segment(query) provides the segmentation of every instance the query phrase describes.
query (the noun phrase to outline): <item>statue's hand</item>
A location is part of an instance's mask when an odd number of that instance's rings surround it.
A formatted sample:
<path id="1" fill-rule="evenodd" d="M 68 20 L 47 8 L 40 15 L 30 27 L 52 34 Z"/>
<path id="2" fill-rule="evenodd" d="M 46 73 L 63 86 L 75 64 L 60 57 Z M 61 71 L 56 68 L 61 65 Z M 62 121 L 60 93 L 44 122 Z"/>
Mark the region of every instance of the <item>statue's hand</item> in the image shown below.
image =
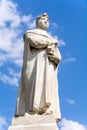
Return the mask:
<path id="1" fill-rule="evenodd" d="M 52 45 L 49 45 L 47 48 L 47 54 L 53 54 L 55 51 L 55 47 L 52 43 Z"/>
<path id="2" fill-rule="evenodd" d="M 61 58 L 60 52 L 59 51 L 55 44 L 51 44 L 53 45 L 47 47 L 47 53 L 49 60 L 55 63 L 56 64 L 58 64 L 60 62 Z"/>

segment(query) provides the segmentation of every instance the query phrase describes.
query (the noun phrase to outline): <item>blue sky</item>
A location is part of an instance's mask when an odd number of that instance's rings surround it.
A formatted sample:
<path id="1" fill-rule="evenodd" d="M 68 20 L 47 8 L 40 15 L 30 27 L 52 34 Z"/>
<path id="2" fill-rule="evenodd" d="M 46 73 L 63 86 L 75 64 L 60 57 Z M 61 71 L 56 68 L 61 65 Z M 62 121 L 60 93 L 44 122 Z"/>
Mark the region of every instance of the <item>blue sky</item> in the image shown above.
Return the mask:
<path id="1" fill-rule="evenodd" d="M 59 66 L 58 78 L 59 84 L 60 108 L 61 106 L 62 119 L 59 124 L 60 130 L 70 130 L 72 127 L 72 130 L 87 130 L 87 100 L 86 102 L 87 96 L 87 68 L 86 70 L 87 62 L 86 58 L 87 52 L 87 0 L 47 0 L 42 1 L 42 0 L 15 0 L 0 0 L 0 130 L 6 130 L 11 123 L 11 118 L 15 115 L 16 101 L 18 92 L 18 88 L 20 80 L 20 76 L 22 64 L 23 46 L 23 41 L 22 36 L 26 30 L 35 28 L 35 20 L 38 15 L 45 12 L 50 16 L 50 26 L 48 30 L 46 30 L 59 40 L 59 48 L 62 56 L 62 60 Z"/>

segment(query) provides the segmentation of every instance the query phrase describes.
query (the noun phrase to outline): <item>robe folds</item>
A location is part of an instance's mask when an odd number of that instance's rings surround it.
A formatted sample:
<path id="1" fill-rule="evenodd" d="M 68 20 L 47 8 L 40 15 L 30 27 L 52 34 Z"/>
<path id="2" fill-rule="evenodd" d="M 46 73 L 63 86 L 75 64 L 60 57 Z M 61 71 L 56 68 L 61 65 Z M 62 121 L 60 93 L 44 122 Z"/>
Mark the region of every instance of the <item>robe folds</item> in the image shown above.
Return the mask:
<path id="1" fill-rule="evenodd" d="M 33 112 L 39 114 L 44 114 L 52 113 L 55 117 L 56 120 L 60 120 L 61 118 L 60 108 L 59 104 L 58 87 L 57 73 L 58 69 L 58 65 L 49 60 L 47 52 L 47 48 L 49 43 L 52 42 L 53 38 L 45 31 L 38 29 L 34 29 L 36 30 L 31 30 L 27 31 L 24 35 L 24 50 L 23 61 L 23 65 L 21 75 L 21 79 L 20 83 L 18 96 L 17 101 L 16 115 L 21 116 L 25 114 L 25 113 L 29 113 Z"/>

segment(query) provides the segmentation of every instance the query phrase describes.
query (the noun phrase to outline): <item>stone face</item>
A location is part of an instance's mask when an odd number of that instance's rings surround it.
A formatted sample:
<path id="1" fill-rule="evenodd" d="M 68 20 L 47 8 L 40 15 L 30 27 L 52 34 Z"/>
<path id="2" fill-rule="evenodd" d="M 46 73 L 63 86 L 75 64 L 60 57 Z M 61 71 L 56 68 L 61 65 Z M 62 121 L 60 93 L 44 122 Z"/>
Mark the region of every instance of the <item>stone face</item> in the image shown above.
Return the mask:
<path id="1" fill-rule="evenodd" d="M 38 28 L 45 30 L 49 27 L 49 15 L 48 17 L 47 13 L 43 13 L 45 14 L 41 14 L 41 15 L 37 17 L 36 22 L 37 29 Z"/>
<path id="2" fill-rule="evenodd" d="M 10 126 L 8 130 L 58 130 L 55 120 L 55 117 L 51 115 L 45 115 L 41 116 L 39 115 L 35 115 L 33 116 L 26 116 L 15 118 L 13 118 L 12 122 L 12 126 Z"/>

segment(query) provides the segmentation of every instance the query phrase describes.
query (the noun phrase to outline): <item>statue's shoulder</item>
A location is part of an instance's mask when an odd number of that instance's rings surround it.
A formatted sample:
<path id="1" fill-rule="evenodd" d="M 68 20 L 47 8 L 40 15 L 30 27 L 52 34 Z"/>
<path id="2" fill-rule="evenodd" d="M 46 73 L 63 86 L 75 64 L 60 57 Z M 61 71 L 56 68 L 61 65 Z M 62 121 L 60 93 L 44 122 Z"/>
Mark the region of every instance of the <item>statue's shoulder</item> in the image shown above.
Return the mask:
<path id="1" fill-rule="evenodd" d="M 27 30 L 24 34 L 24 35 L 28 33 L 39 33 L 39 34 L 43 32 L 43 30 L 39 29 L 34 29 L 30 30 Z"/>
<path id="2" fill-rule="evenodd" d="M 36 29 L 32 29 L 34 30 L 28 30 L 24 33 L 23 38 L 24 39 L 25 39 L 25 35 L 30 33 L 34 33 Z"/>
<path id="3" fill-rule="evenodd" d="M 31 30 L 27 30 L 24 34 L 24 35 L 28 33 L 33 33 L 37 31 L 37 29 L 33 29 Z"/>
<path id="4" fill-rule="evenodd" d="M 46 31 L 39 29 L 33 29 L 31 30 L 27 30 L 24 34 L 23 38 L 25 39 L 26 34 L 29 34 L 42 36 L 52 40 L 53 39 L 51 35 Z"/>

